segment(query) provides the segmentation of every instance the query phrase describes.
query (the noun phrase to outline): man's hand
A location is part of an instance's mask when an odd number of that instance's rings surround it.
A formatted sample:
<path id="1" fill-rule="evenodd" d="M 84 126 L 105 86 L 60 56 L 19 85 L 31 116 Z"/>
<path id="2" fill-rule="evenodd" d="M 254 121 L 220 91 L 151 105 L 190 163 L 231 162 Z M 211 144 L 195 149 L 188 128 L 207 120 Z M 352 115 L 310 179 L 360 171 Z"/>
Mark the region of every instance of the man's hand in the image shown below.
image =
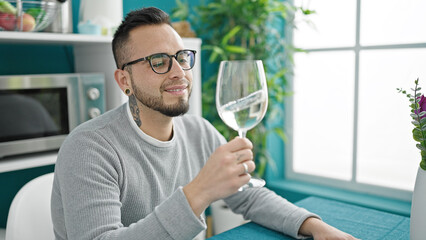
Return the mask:
<path id="1" fill-rule="evenodd" d="M 331 226 L 317 218 L 315 218 L 311 217 L 311 218 L 306 219 L 302 224 L 299 230 L 299 234 L 306 236 L 313 236 L 314 240 L 356 240 L 358 239 L 354 237 Z"/>
<path id="2" fill-rule="evenodd" d="M 183 190 L 195 214 L 198 216 L 213 202 L 219 199 L 224 198 L 238 191 L 240 187 L 249 182 L 251 176 L 247 173 L 254 171 L 255 165 L 253 161 L 252 144 L 248 139 L 237 137 L 235 139 L 219 147 L 210 157 L 195 179 L 183 188 Z M 247 171 L 246 173 L 244 163 L 247 167 Z"/>

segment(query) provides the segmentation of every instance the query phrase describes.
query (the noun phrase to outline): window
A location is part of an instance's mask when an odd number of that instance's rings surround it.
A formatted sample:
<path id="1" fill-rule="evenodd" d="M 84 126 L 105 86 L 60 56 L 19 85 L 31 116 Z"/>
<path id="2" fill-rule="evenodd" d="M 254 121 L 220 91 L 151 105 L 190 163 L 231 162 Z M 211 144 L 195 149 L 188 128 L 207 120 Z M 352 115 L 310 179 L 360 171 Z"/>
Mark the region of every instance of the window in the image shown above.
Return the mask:
<path id="1" fill-rule="evenodd" d="M 412 129 L 408 99 L 395 89 L 401 87 L 408 90 L 413 87 L 415 79 L 419 78 L 421 86 L 426 90 L 426 33 L 423 29 L 426 22 L 426 0 L 348 0 L 344 1 L 334 0 L 312 1 L 295 0 L 295 5 L 315 10 L 316 14 L 309 16 L 310 24 L 301 21 L 301 16 L 296 16 L 298 28 L 293 31 L 293 44 L 297 47 L 305 49 L 307 53 L 295 53 L 294 58 L 295 67 L 292 84 L 293 96 L 286 106 L 292 114 L 286 121 L 286 129 L 291 140 L 286 148 L 286 174 L 288 178 L 302 180 L 405 200 L 410 200 L 419 163 L 421 158 L 411 134 Z"/>

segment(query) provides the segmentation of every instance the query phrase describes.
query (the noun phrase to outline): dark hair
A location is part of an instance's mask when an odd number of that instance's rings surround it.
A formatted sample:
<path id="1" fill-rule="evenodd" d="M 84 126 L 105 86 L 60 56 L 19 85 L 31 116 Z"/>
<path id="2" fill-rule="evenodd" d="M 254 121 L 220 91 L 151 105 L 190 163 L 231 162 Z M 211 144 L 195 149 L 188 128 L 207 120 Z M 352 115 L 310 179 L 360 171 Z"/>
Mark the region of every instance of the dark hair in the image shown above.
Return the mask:
<path id="1" fill-rule="evenodd" d="M 168 14 L 161 10 L 157 8 L 153 7 L 146 7 L 148 8 L 143 8 L 129 12 L 116 31 L 113 38 L 112 45 L 112 49 L 117 68 L 120 68 L 126 59 L 129 54 L 131 49 L 127 45 L 129 38 L 129 32 L 133 29 L 140 26 L 149 25 L 154 25 L 167 24 L 171 25 L 170 19 Z"/>

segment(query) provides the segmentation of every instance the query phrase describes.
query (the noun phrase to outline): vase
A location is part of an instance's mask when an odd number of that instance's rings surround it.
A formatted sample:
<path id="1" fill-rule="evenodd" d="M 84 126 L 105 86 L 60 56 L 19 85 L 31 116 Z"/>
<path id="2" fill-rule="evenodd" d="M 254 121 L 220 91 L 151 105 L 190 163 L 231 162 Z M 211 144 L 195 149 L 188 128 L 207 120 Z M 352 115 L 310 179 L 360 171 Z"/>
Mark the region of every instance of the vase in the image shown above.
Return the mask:
<path id="1" fill-rule="evenodd" d="M 426 180 L 426 171 L 419 167 L 417 174 L 415 185 L 412 198 L 411 212 L 410 223 L 410 240 L 422 240 L 426 239 Z"/>

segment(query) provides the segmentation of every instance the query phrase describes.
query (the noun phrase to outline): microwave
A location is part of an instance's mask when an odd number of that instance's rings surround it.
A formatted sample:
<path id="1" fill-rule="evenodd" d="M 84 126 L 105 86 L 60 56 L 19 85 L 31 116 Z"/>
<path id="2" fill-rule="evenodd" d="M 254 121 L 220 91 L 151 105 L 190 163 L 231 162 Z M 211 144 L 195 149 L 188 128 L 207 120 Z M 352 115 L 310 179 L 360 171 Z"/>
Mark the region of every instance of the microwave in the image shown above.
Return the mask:
<path id="1" fill-rule="evenodd" d="M 0 76 L 0 159 L 4 157 L 59 149 L 67 135 L 78 125 L 105 112 L 105 76 L 100 73 L 85 73 L 83 74 L 56 74 Z"/>

